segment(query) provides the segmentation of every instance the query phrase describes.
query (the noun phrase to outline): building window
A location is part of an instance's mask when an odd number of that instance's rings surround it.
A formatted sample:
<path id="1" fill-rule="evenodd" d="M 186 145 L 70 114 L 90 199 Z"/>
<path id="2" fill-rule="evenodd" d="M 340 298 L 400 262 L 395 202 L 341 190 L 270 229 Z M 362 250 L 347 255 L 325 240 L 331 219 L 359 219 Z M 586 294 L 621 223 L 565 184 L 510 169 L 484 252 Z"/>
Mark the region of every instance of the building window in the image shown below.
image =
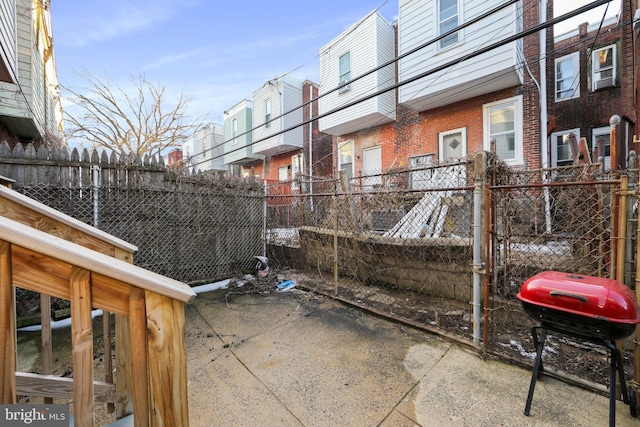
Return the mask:
<path id="1" fill-rule="evenodd" d="M 271 115 L 271 100 L 269 99 L 264 101 L 264 110 L 265 124 L 265 128 L 269 128 L 271 124 L 270 125 Z"/>
<path id="2" fill-rule="evenodd" d="M 571 54 L 555 60 L 555 98 L 556 102 L 579 97 L 580 92 L 579 87 L 579 52 Z"/>
<path id="3" fill-rule="evenodd" d="M 424 155 L 410 157 L 410 166 L 412 170 L 410 176 L 410 184 L 412 190 L 423 189 L 428 188 L 428 185 L 432 177 L 432 169 L 427 167 L 433 163 L 433 154 L 426 154 Z"/>
<path id="4" fill-rule="evenodd" d="M 556 132 L 551 135 L 551 163 L 553 167 L 571 165 L 573 162 L 573 155 L 570 142 L 572 133 L 574 137 L 575 148 L 577 151 L 578 143 L 580 136 L 580 129 L 576 128 L 560 132 Z"/>
<path id="5" fill-rule="evenodd" d="M 296 191 L 300 188 L 298 179 L 300 174 L 303 174 L 304 167 L 303 160 L 303 154 L 301 153 L 291 157 L 292 173 L 292 181 L 291 186 L 292 190 Z"/>
<path id="6" fill-rule="evenodd" d="M 522 128 L 523 121 L 522 104 L 522 95 L 512 98 L 488 104 L 483 105 L 484 135 L 483 147 L 487 150 L 495 149 L 496 155 L 510 165 L 521 165 L 523 162 L 523 151 Z"/>
<path id="7" fill-rule="evenodd" d="M 467 153 L 466 132 L 466 127 L 445 132 L 439 133 L 439 160 L 444 161 L 448 159 L 457 159 L 465 157 Z"/>
<path id="8" fill-rule="evenodd" d="M 284 166 L 278 168 L 278 180 L 282 182 L 287 181 L 288 181 L 289 177 L 289 172 L 290 166 Z"/>
<path id="9" fill-rule="evenodd" d="M 345 84 L 351 80 L 351 69 L 350 52 L 347 52 L 339 57 L 339 94 L 350 90 L 350 84 Z"/>
<path id="10" fill-rule="evenodd" d="M 237 142 L 237 138 L 236 140 L 238 130 L 237 127 L 237 118 L 233 118 L 232 121 L 232 144 L 236 144 Z"/>
<path id="11" fill-rule="evenodd" d="M 345 171 L 349 178 L 353 176 L 353 145 L 351 141 L 346 142 L 339 146 L 338 151 L 338 156 L 339 162 L 338 169 L 341 171 Z"/>
<path id="12" fill-rule="evenodd" d="M 610 169 L 610 126 L 595 128 L 592 129 L 592 162 L 599 162 L 601 157 L 604 163 L 605 170 Z"/>
<path id="13" fill-rule="evenodd" d="M 616 77 L 616 45 L 612 45 L 595 50 L 592 54 L 592 90 L 595 91 L 604 88 L 610 87 L 615 85 Z"/>
<path id="14" fill-rule="evenodd" d="M 438 11 L 439 33 L 440 35 L 452 30 L 459 26 L 459 15 L 458 0 L 438 0 Z M 457 32 L 447 36 L 439 41 L 440 49 L 445 48 L 458 42 L 459 38 L 459 33 Z"/>

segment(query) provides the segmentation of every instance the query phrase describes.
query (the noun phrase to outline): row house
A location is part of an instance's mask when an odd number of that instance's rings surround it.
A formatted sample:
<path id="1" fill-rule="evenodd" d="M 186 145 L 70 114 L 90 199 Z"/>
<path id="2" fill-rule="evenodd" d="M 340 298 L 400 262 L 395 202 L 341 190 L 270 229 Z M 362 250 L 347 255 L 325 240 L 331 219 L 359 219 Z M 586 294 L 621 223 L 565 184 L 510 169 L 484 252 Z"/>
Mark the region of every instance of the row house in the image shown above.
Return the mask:
<path id="1" fill-rule="evenodd" d="M 244 177 L 252 177 L 273 182 L 293 180 L 297 174 L 325 175 L 331 173 L 331 140 L 318 131 L 317 121 L 313 119 L 318 113 L 317 106 L 318 85 L 309 81 L 301 81 L 289 75 L 282 75 L 267 82 L 254 92 L 251 100 L 244 100 L 224 112 L 224 162 L 234 175 L 240 174 Z"/>
<path id="2" fill-rule="evenodd" d="M 618 151 L 624 153 L 637 148 L 632 145 L 635 128 L 633 56 L 633 32 L 628 24 L 632 15 L 629 2 L 621 2 L 621 10 L 619 14 L 601 22 L 585 23 L 568 32 L 550 37 L 553 43 L 547 63 L 548 74 L 551 81 L 547 88 L 551 161 L 551 166 L 561 166 L 573 162 L 569 141 L 572 134 L 577 140 L 585 138 L 594 162 L 602 158 L 606 168 L 610 168 L 610 118 L 615 115 L 620 117 Z M 625 167 L 625 156 L 620 156 L 618 167 Z"/>
<path id="3" fill-rule="evenodd" d="M 320 69 L 319 130 L 336 137 L 334 151 L 335 169 L 344 171 L 348 176 L 361 175 L 369 175 L 369 185 L 376 185 L 378 178 L 374 175 L 391 166 L 390 158 L 394 149 L 394 125 L 396 118 L 396 94 L 393 88 L 396 82 L 396 67 L 393 61 L 396 55 L 395 42 L 395 28 L 384 19 L 378 12 L 374 11 L 363 18 L 321 48 L 319 53 Z M 371 96 L 375 91 L 385 91 L 379 95 Z M 364 98 L 369 98 L 362 102 L 353 103 Z"/>
<path id="4" fill-rule="evenodd" d="M 525 42 L 521 40 L 505 43 L 485 54 L 469 59 L 464 57 L 480 48 L 521 32 L 525 20 L 537 18 L 535 3 L 528 11 L 517 3 L 502 9 L 489 17 L 456 32 L 449 31 L 500 5 L 501 1 L 461 0 L 400 0 L 398 21 L 390 25 L 376 12 L 371 13 L 320 50 L 321 95 L 328 94 L 320 99 L 320 130 L 336 136 L 335 168 L 351 174 L 367 176 L 376 171 L 421 166 L 428 163 L 463 157 L 479 150 L 489 150 L 492 139 L 499 156 L 514 167 L 536 167 L 540 164 L 539 137 L 535 132 L 529 132 L 525 141 L 525 129 L 538 127 L 527 126 L 524 119 L 538 121 L 537 93 L 531 93 L 533 86 L 524 71 Z M 353 100 L 371 93 L 380 93 L 363 103 L 341 109 Z M 380 184 L 374 177 L 367 178 L 363 184 Z M 537 38 L 532 38 L 528 48 L 537 49 Z M 397 65 L 385 65 L 397 55 Z M 414 188 L 419 180 L 414 178 Z"/>
<path id="5" fill-rule="evenodd" d="M 465 157 L 481 150 L 494 150 L 501 159 L 514 168 L 527 169 L 562 165 L 571 160 L 566 140 L 569 133 L 589 139 L 593 151 L 600 141 L 605 157 L 608 149 L 609 118 L 615 113 L 623 119 L 623 148 L 631 149 L 635 126 L 632 42 L 630 3 L 623 4 L 621 17 L 591 26 L 583 25 L 573 33 L 553 37 L 553 28 L 507 42 L 502 41 L 547 21 L 552 15 L 553 1 L 522 0 L 503 7 L 503 0 L 399 0 L 398 21 L 390 24 L 374 10 L 320 49 L 320 131 L 334 135 L 334 174 L 341 169 L 351 176 L 362 176 L 363 186 L 382 184 L 374 173 L 395 168 L 417 168 L 430 163 Z M 417 171 L 412 177 L 412 186 L 419 189 L 422 179 Z M 487 46 L 495 46 L 482 54 L 476 53 Z M 548 7 L 541 12 L 543 2 Z"/>
<path id="6" fill-rule="evenodd" d="M 0 0 L 0 140 L 6 140 L 12 146 L 20 142 L 26 143 L 33 142 L 60 143 L 62 132 L 62 110 L 54 54 L 49 5 L 49 0 Z"/>
<path id="7" fill-rule="evenodd" d="M 251 100 L 245 99 L 225 111 L 224 112 L 224 153 L 223 162 L 229 167 L 230 171 L 233 176 L 242 176 L 245 178 L 254 177 L 259 179 L 260 177 L 255 170 L 254 164 L 261 164 L 264 159 L 264 155 L 254 154 L 252 144 L 253 110 L 253 104 Z"/>
<path id="8" fill-rule="evenodd" d="M 228 170 L 223 160 L 224 150 L 224 130 L 222 125 L 214 123 L 209 123 L 198 128 L 190 138 L 183 142 L 182 147 L 183 157 L 187 164 L 196 166 L 198 169 L 215 173 L 216 172 L 224 173 Z"/>

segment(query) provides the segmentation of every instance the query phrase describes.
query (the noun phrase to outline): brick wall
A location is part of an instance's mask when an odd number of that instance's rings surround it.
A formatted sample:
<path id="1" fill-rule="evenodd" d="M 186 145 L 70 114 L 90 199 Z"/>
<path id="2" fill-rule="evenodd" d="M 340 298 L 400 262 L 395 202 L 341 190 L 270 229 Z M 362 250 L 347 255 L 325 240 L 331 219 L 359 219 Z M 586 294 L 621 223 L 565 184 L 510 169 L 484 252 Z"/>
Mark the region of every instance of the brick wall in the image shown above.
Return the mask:
<path id="1" fill-rule="evenodd" d="M 586 137 L 591 147 L 591 129 L 595 127 L 607 127 L 612 115 L 618 115 L 630 124 L 629 135 L 633 135 L 635 131 L 634 91 L 633 32 L 631 24 L 632 12 L 627 1 L 622 1 L 622 17 L 615 24 L 588 32 L 586 23 L 579 26 L 579 34 L 556 43 L 549 56 L 549 104 L 548 111 L 553 123 L 551 131 L 561 131 L 580 127 L 581 137 Z M 554 59 L 573 53 L 580 51 L 580 98 L 571 99 L 555 102 L 554 86 L 555 78 Z M 591 87 L 589 50 L 607 46 L 617 44 L 617 86 L 593 91 Z"/>
<path id="2" fill-rule="evenodd" d="M 483 149 L 483 105 L 518 95 L 523 95 L 524 160 L 526 168 L 536 168 L 540 167 L 539 97 L 536 84 L 523 69 L 524 80 L 521 86 L 502 90 L 427 111 L 419 112 L 403 105 L 397 105 L 395 122 L 366 129 L 347 135 L 339 136 L 333 144 L 335 153 L 339 143 L 350 140 L 354 142 L 354 171 L 357 176 L 362 172 L 362 150 L 375 145 L 382 145 L 382 170 L 409 167 L 409 157 L 431 153 L 436 161 L 439 157 L 439 133 L 466 127 L 467 139 L 467 155 Z M 531 35 L 524 40 L 525 53 L 530 59 L 530 68 L 535 78 L 539 79 L 538 63 L 539 53 L 539 35 Z M 533 0 L 525 0 L 523 24 L 525 29 L 538 24 L 538 9 L 537 2 Z"/>

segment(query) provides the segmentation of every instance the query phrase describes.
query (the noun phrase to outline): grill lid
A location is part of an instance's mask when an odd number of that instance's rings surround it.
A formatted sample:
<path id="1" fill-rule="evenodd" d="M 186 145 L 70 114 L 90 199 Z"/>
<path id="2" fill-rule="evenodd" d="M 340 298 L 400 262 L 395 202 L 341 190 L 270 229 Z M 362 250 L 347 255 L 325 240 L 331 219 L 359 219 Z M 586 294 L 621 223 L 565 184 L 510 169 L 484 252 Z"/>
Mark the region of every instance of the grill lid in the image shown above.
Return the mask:
<path id="1" fill-rule="evenodd" d="M 526 279 L 516 297 L 523 302 L 580 316 L 619 323 L 634 324 L 640 323 L 635 294 L 625 285 L 611 279 L 588 276 L 555 271 L 547 271 Z"/>

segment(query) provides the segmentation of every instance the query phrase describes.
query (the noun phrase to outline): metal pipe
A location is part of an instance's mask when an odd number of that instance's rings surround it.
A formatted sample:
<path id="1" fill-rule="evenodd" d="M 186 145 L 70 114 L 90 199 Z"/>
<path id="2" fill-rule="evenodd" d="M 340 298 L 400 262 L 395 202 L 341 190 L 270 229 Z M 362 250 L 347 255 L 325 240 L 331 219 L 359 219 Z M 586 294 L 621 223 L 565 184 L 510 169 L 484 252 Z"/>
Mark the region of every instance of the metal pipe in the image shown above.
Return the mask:
<path id="1" fill-rule="evenodd" d="M 100 166 L 95 165 L 91 167 L 93 174 L 93 226 L 98 228 L 99 220 L 99 178 Z"/>
<path id="2" fill-rule="evenodd" d="M 640 262 L 637 261 L 640 260 L 640 220 L 636 227 L 636 266 L 635 279 L 636 301 L 640 306 Z M 640 328 L 636 328 L 634 344 L 634 373 L 633 377 L 635 385 L 636 384 L 640 383 Z"/>
<path id="3" fill-rule="evenodd" d="M 619 198 L 614 196 L 611 200 L 611 229 L 610 240 L 612 240 L 609 251 L 610 253 L 610 279 L 618 279 L 616 276 L 618 263 L 617 258 L 618 253 L 617 248 L 618 244 L 619 230 L 618 216 L 619 210 Z M 619 163 L 618 158 L 619 154 L 618 139 L 618 126 L 620 122 L 620 118 L 617 114 L 610 117 L 610 170 L 613 171 L 618 170 Z M 620 189 L 619 184 L 617 188 L 618 192 Z"/>
<path id="4" fill-rule="evenodd" d="M 485 188 L 485 204 L 484 208 L 485 220 L 485 247 L 486 253 L 485 257 L 486 263 L 485 268 L 484 287 L 483 285 L 484 299 L 483 335 L 483 344 L 485 351 L 488 345 L 489 325 L 489 315 L 490 311 L 489 307 L 490 301 L 489 295 L 490 283 L 490 276 L 489 272 L 494 268 L 494 264 L 491 262 L 492 258 L 492 250 L 494 246 L 491 228 L 491 213 L 490 192 L 488 188 Z"/>
<path id="5" fill-rule="evenodd" d="M 337 190 L 337 182 L 334 189 L 335 193 L 333 197 L 334 223 L 333 249 L 334 263 L 333 261 L 334 279 L 334 296 L 338 295 L 338 238 L 338 213 Z"/>
<path id="6" fill-rule="evenodd" d="M 623 174 L 620 178 L 619 207 L 618 218 L 618 231 L 616 249 L 617 253 L 616 280 L 622 283 L 626 283 L 625 278 L 626 245 L 627 219 L 627 205 L 628 183 L 628 176 Z"/>
<path id="7" fill-rule="evenodd" d="M 482 226 L 481 222 L 482 204 L 482 194 L 481 183 L 477 181 L 475 182 L 473 194 L 473 275 L 473 342 L 476 347 L 480 346 L 481 295 L 480 288 L 481 280 L 480 276 L 483 268 L 481 256 L 481 237 Z"/>
<path id="8" fill-rule="evenodd" d="M 262 241 L 263 245 L 262 252 L 262 256 L 267 256 L 266 252 L 267 230 L 267 217 L 268 211 L 267 207 L 268 199 L 268 193 L 267 180 L 265 176 L 264 183 L 264 196 L 263 209 L 263 235 Z M 264 166 L 263 168 L 263 175 L 264 173 Z"/>
<path id="9" fill-rule="evenodd" d="M 546 66 L 547 62 L 546 41 L 547 30 L 544 29 L 539 32 L 539 50 L 540 54 L 539 67 L 540 76 L 539 91 L 540 123 L 539 128 L 540 136 L 541 158 L 541 166 L 543 170 L 549 167 L 548 154 L 547 125 L 548 120 L 547 103 L 547 89 Z M 545 221 L 546 233 L 550 235 L 552 233 L 551 206 L 549 188 L 545 186 L 543 192 L 545 203 Z M 539 3 L 539 22 L 542 26 L 547 20 L 547 0 L 541 0 Z M 550 182 L 548 172 L 543 172 L 542 180 L 546 183 Z"/>

